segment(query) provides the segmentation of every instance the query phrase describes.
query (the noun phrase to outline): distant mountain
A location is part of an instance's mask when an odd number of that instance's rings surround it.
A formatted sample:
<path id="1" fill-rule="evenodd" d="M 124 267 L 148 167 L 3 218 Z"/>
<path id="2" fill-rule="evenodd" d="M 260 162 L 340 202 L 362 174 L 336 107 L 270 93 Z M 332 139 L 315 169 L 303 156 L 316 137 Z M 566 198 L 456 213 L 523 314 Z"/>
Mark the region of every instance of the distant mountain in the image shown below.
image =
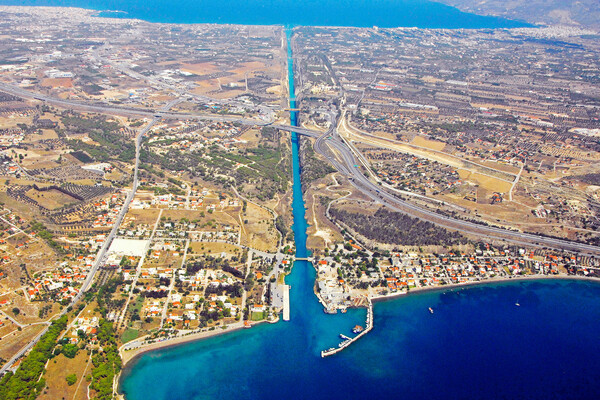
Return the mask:
<path id="1" fill-rule="evenodd" d="M 442 3 L 450 5 L 462 10 L 478 14 L 499 16 L 524 21 L 535 24 L 548 25 L 567 25 L 587 28 L 600 29 L 600 0 L 484 0 L 436 0 Z"/>

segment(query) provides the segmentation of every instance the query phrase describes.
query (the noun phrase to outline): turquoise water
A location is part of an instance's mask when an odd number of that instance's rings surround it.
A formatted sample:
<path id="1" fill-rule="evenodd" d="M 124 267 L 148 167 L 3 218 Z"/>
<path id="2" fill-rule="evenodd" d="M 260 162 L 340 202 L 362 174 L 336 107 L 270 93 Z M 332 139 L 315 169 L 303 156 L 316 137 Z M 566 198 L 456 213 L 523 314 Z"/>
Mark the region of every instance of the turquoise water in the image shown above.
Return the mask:
<path id="1" fill-rule="evenodd" d="M 490 17 L 461 12 L 455 8 L 427 0 L 295 0 L 180 0 L 176 1 L 156 0 L 0 0 L 1 5 L 71 6 L 97 10 L 118 10 L 126 13 L 106 13 L 105 16 L 135 18 L 155 22 L 178 23 L 209 23 L 267 25 L 347 26 L 367 27 L 371 26 L 390 27 L 455 28 L 491 28 L 529 26 L 525 23 L 494 17 Z"/>
<path id="2" fill-rule="evenodd" d="M 316 301 L 309 284 L 315 276 L 311 269 L 297 264 L 290 278 L 292 289 L 292 320 L 288 323 L 265 325 L 215 338 L 159 351 L 144 355 L 123 378 L 121 387 L 129 400 L 224 399 L 344 399 L 361 397 L 368 399 L 404 398 L 425 399 L 594 399 L 600 392 L 600 384 L 595 376 L 600 367 L 600 345 L 597 335 L 600 330 L 600 285 L 578 281 L 536 281 L 524 283 L 511 282 L 450 292 L 425 293 L 376 304 L 374 330 L 336 356 L 321 359 L 318 352 L 339 340 L 334 337 L 340 333 L 349 334 L 353 321 L 364 321 L 364 312 L 354 310 L 343 316 L 326 316 Z M 427 311 L 430 306 L 434 308 L 434 315 Z"/>
<path id="3" fill-rule="evenodd" d="M 287 280 L 291 287 L 291 321 L 256 327 L 197 342 L 157 351 L 142 356 L 122 375 L 121 388 L 128 400 L 273 399 L 402 399 L 596 399 L 600 393 L 600 382 L 594 377 L 600 366 L 600 342 L 596 339 L 600 328 L 600 284 L 582 281 L 540 281 L 514 282 L 417 294 L 375 304 L 374 330 L 339 354 L 325 359 L 320 358 L 320 351 L 338 344 L 340 333 L 351 335 L 350 328 L 356 324 L 364 324 L 366 310 L 353 310 L 334 316 L 324 314 L 313 292 L 314 268 L 307 262 L 297 262 Z M 293 155 L 294 197 L 293 202 L 298 256 L 306 255 L 306 224 L 304 206 L 300 193 L 297 138 L 292 141 Z M 428 307 L 433 307 L 435 314 L 429 314 Z"/>

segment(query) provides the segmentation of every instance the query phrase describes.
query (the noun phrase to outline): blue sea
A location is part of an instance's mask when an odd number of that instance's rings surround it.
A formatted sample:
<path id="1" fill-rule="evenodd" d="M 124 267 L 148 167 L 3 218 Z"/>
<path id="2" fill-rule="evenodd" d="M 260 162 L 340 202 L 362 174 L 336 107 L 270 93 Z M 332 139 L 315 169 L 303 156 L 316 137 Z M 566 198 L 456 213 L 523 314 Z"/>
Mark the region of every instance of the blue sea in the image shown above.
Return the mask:
<path id="1" fill-rule="evenodd" d="M 510 282 L 416 294 L 376 304 L 373 330 L 340 353 L 324 359 L 320 357 L 320 351 L 338 345 L 340 333 L 352 337 L 351 329 L 355 324 L 365 325 L 366 310 L 349 310 L 346 314 L 326 315 L 313 292 L 315 269 L 307 262 L 298 260 L 286 282 L 291 285 L 291 321 L 262 325 L 205 340 L 144 354 L 125 369 L 119 387 L 128 400 L 201 400 L 208 399 L 231 400 L 380 399 L 597 399 L 600 394 L 600 381 L 594 377 L 600 366 L 600 342 L 596 339 L 600 328 L 600 284 L 583 281 L 556 280 Z M 292 134 L 294 193 L 293 203 L 296 256 L 303 257 L 307 255 L 305 210 L 299 182 L 298 137 Z M 293 111 L 291 118 L 293 124 L 297 123 L 297 115 Z M 291 107 L 295 109 L 295 95 L 290 98 Z M 288 83 L 294 88 L 292 73 Z"/>
<path id="2" fill-rule="evenodd" d="M 345 26 L 366 27 L 374 26 L 385 27 L 455 28 L 493 28 L 530 26 L 522 22 L 487 16 L 482 16 L 462 12 L 455 8 L 432 1 L 423 0 L 258 0 L 69 0 L 0 0 L 1 5 L 61 6 L 78 7 L 101 11 L 119 11 L 118 13 L 106 12 L 101 15 L 116 17 L 136 18 L 152 22 L 181 23 L 209 23 L 267 25 Z"/>
<path id="3" fill-rule="evenodd" d="M 600 395 L 600 383 L 596 375 L 600 368 L 600 305 L 600 285 L 581 281 L 547 281 L 513 282 L 451 291 L 423 293 L 375 305 L 374 330 L 337 355 L 321 359 L 318 352 L 339 342 L 338 334 L 352 335 L 350 329 L 357 323 L 364 325 L 365 311 L 353 310 L 344 315 L 326 316 L 313 296 L 310 282 L 314 275 L 312 266 L 302 263 L 295 266 L 290 282 L 292 286 L 292 321 L 270 325 L 263 325 L 215 338 L 145 354 L 124 373 L 121 388 L 128 400 L 273 399 L 468 399 L 597 399 Z M 428 307 L 434 308 L 434 314 L 429 314 Z"/>
<path id="4" fill-rule="evenodd" d="M 493 399 L 600 399 L 600 381 L 595 377 L 600 369 L 600 284 L 583 281 L 555 280 L 513 282 L 416 294 L 375 304 L 374 330 L 336 356 L 322 359 L 319 352 L 341 342 L 339 334 L 351 336 L 351 327 L 365 322 L 366 310 L 349 310 L 347 314 L 325 315 L 313 292 L 315 270 L 308 262 L 297 261 L 287 281 L 291 286 L 291 321 L 260 325 L 253 328 L 145 354 L 129 365 L 121 376 L 120 389 L 129 400 L 278 399 Z M 122 10 L 117 14 L 156 22 L 366 26 L 411 26 L 437 28 L 485 28 L 525 26 L 518 22 L 472 15 L 433 2 L 413 0 L 346 1 L 336 0 L 292 2 L 288 0 L 242 1 L 132 1 L 82 0 L 12 1 L 0 0 L 0 4 L 74 6 L 98 10 Z M 300 188 L 297 138 L 293 135 L 294 210 L 298 257 L 306 255 L 306 222 Z"/>

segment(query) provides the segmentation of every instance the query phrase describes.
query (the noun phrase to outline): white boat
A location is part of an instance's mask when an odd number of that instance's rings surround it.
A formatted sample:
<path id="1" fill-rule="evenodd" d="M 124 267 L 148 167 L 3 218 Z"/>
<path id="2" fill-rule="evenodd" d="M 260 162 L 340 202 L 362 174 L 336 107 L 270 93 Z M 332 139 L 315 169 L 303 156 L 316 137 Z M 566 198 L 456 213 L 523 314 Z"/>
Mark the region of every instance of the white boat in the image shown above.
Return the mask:
<path id="1" fill-rule="evenodd" d="M 430 313 L 433 314 L 434 312 L 434 310 L 430 307 L 428 308 Z"/>

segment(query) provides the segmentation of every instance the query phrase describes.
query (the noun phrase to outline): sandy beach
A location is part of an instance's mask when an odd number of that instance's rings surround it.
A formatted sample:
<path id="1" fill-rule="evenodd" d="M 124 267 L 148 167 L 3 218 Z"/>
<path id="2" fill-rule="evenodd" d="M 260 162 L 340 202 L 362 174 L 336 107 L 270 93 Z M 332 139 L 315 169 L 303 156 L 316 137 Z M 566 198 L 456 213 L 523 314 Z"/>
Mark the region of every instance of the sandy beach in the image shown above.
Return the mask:
<path id="1" fill-rule="evenodd" d="M 414 288 L 407 292 L 397 293 L 370 297 L 373 303 L 397 299 L 409 295 L 423 293 L 433 291 L 441 291 L 452 290 L 482 285 L 488 285 L 498 283 L 522 281 L 535 280 L 585 280 L 600 283 L 600 279 L 579 276 L 561 275 L 532 275 L 530 276 L 517 276 L 510 278 L 505 277 L 457 284 L 452 284 L 440 286 L 424 287 Z M 234 324 L 228 325 L 226 329 L 219 327 L 213 330 L 191 333 L 157 342 L 147 344 L 143 344 L 130 350 L 123 350 L 124 345 L 121 347 L 120 351 L 124 367 L 137 357 L 147 352 L 168 347 L 175 346 L 194 341 L 201 340 L 236 331 L 245 327 L 242 321 Z M 252 326 L 264 323 L 269 321 L 254 322 Z M 321 299 L 317 296 L 322 303 Z"/>
<path id="2" fill-rule="evenodd" d="M 229 333 L 245 328 L 243 322 L 239 322 L 225 326 L 228 328 L 217 327 L 213 330 L 191 333 L 157 342 L 147 344 L 143 344 L 130 350 L 125 350 L 122 348 L 126 345 L 121 346 L 120 352 L 122 360 L 123 367 L 139 356 L 147 352 L 159 349 L 175 346 L 194 341 L 201 340 Z M 252 324 L 252 326 L 258 325 L 269 321 L 260 321 Z M 142 337 L 137 340 L 143 339 Z"/>

